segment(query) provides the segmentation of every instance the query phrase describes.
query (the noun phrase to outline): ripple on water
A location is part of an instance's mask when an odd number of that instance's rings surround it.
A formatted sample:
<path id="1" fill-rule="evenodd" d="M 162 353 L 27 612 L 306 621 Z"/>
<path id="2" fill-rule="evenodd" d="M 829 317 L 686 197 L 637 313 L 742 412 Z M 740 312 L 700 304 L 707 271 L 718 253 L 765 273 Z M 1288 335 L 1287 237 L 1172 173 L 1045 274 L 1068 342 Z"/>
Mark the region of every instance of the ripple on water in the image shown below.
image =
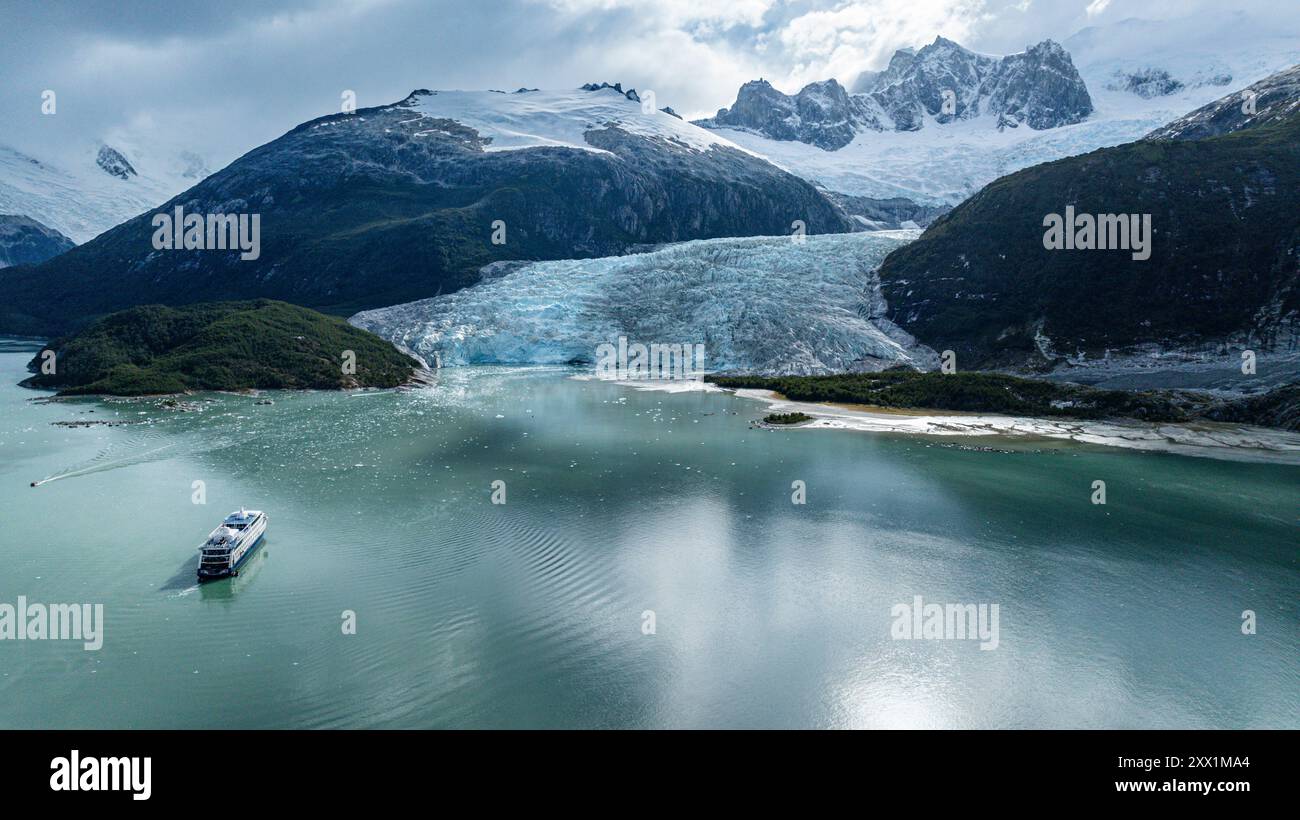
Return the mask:
<path id="1" fill-rule="evenodd" d="M 735 397 L 654 395 L 537 370 L 499 368 L 443 373 L 438 388 L 380 395 L 290 394 L 258 407 L 250 397 L 220 396 L 201 413 L 151 412 L 154 423 L 13 437 L 22 464 L 0 457 L 0 474 L 78 474 L 43 491 L 0 496 L 15 546 L 0 538 L 0 601 L 22 592 L 49 600 L 104 600 L 110 629 L 101 653 L 71 652 L 54 642 L 27 649 L 1 671 L 0 723 L 16 726 L 523 726 L 1094 725 L 1295 725 L 1294 657 L 1296 572 L 1284 509 L 1295 508 L 1293 468 L 1073 448 L 1066 454 L 1013 456 L 942 449 L 929 440 L 850 433 L 754 433 L 739 418 L 705 411 L 744 407 Z M 999 651 L 889 639 L 889 606 L 917 594 L 932 600 L 1001 602 L 1003 634 Z M 233 503 L 268 509 L 272 520 L 267 542 L 239 578 L 194 586 L 193 548 Z M 53 411 L 2 394 L 26 415 L 11 427 L 45 431 Z M 1237 615 L 1249 606 L 1269 628 L 1243 641 Z M 509 481 L 509 504 L 492 505 L 488 485 L 498 476 Z M 190 481 L 208 477 L 208 507 L 190 505 Z M 1100 476 L 1110 484 L 1108 505 L 1089 504 L 1090 483 Z M 648 607 L 662 616 L 657 636 L 641 635 L 639 616 Z M 808 505 L 790 504 L 790 481 L 808 482 Z M 339 629 L 344 609 L 357 613 L 357 635 Z"/>

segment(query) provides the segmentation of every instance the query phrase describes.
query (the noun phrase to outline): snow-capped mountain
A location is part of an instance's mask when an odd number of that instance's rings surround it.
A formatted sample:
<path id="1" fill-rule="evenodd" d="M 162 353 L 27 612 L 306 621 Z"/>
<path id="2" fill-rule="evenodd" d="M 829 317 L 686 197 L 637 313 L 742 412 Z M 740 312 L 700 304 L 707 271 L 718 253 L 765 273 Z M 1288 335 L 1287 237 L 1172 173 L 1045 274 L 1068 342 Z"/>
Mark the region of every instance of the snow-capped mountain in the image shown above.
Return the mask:
<path id="1" fill-rule="evenodd" d="M 576 90 L 552 91 L 525 88 L 512 93 L 493 91 L 438 91 L 418 90 L 397 105 L 414 117 L 405 123 L 424 121 L 432 130 L 415 130 L 416 137 L 435 133 L 439 121 L 452 121 L 475 131 L 486 152 L 545 147 L 573 148 L 598 153 L 613 153 L 594 134 L 602 129 L 614 129 L 652 141 L 695 152 L 707 152 L 714 148 L 738 148 L 726 139 L 662 111 L 646 110 L 634 89 L 624 92 L 620 83 L 593 83 Z"/>
<path id="2" fill-rule="evenodd" d="M 105 145 L 100 147 L 96 157 L 96 165 L 107 174 L 120 179 L 127 180 L 138 175 L 138 173 L 126 158 L 118 151 L 110 146 Z"/>
<path id="3" fill-rule="evenodd" d="M 76 246 L 68 237 L 36 221 L 24 216 L 0 214 L 0 268 L 16 265 L 42 262 Z"/>
<path id="4" fill-rule="evenodd" d="M 1158 129 L 1147 136 L 1149 140 L 1172 139 L 1200 139 L 1291 118 L 1300 110 L 1300 64 L 1249 86 L 1237 94 L 1219 100 L 1202 107 Z"/>
<path id="5" fill-rule="evenodd" d="M 1041 130 L 1079 122 L 1092 112 L 1090 95 L 1062 46 L 1048 39 L 1021 53 L 1000 57 L 978 54 L 940 36 L 918 51 L 909 48 L 897 51 L 886 70 L 859 78 L 851 95 L 834 79 L 807 85 L 793 96 L 784 95 L 762 79 L 743 85 L 732 108 L 719 110 L 714 117 L 696 122 L 704 127 L 737 129 L 781 141 L 798 141 L 832 151 L 848 145 L 861 132 L 918 131 L 928 122 L 936 124 L 990 117 L 990 127 L 1005 128 L 1026 124 L 1030 129 Z"/>
<path id="6" fill-rule="evenodd" d="M 1269 30 L 1236 13 L 1220 17 L 1161 21 L 1131 20 L 1085 29 L 1057 44 L 1050 42 L 1002 59 L 976 54 L 942 39 L 917 51 L 901 50 L 883 72 L 864 72 L 841 97 L 839 84 L 827 81 L 790 96 L 749 83 L 734 106 L 702 124 L 826 190 L 869 199 L 907 198 L 920 205 L 956 205 L 996 178 L 1026 167 L 1135 140 L 1201 106 L 1300 62 L 1300 32 Z M 952 86 L 951 115 L 935 102 L 945 84 Z M 1066 117 L 1050 109 L 1055 98 L 1075 101 Z M 1091 101 L 1091 113 L 1081 117 L 1082 93 Z M 1002 66 L 993 80 L 987 80 L 991 60 Z M 1035 77 L 1030 64 L 1047 70 Z M 914 130 L 896 130 L 905 124 L 919 126 Z"/>
<path id="7" fill-rule="evenodd" d="M 1116 131 L 1133 140 L 1205 105 L 1300 62 L 1300 28 L 1288 31 L 1265 28 L 1240 11 L 1215 15 L 1201 14 L 1191 18 L 1156 21 L 1129 19 L 1104 26 L 1085 28 L 1064 41 L 1090 90 L 1097 110 L 1094 119 L 1108 123 Z"/>
<path id="8" fill-rule="evenodd" d="M 121 145 L 95 145 L 70 155 L 52 159 L 0 144 L 0 213 L 20 214 L 36 220 L 79 242 L 84 242 L 146 210 L 156 206 L 208 175 L 209 171 L 198 156 L 184 152 L 173 156 L 160 152 L 140 152 Z"/>
<path id="9" fill-rule="evenodd" d="M 952 349 L 967 367 L 1060 367 L 1065 372 L 1109 378 L 1125 370 L 1150 374 L 1176 362 L 1182 387 L 1208 376 L 1208 386 L 1222 386 L 1224 371 L 1240 366 L 1243 349 L 1257 353 L 1269 380 L 1300 374 L 1300 92 L 1294 70 L 1256 85 L 1268 114 L 1239 120 L 1242 95 L 1236 92 L 1174 127 L 1171 139 L 1142 140 L 1026 169 L 993 182 L 952 211 L 914 243 L 889 256 L 878 272 L 893 319 L 935 349 Z M 1062 211 L 1098 215 L 1080 235 L 1091 252 L 1061 252 L 1045 240 L 1045 217 Z M 1146 226 L 1143 253 L 1128 252 L 1140 228 L 1117 232 L 1103 225 L 1138 221 Z"/>
<path id="10" fill-rule="evenodd" d="M 499 271 L 489 267 L 481 283 L 445 296 L 359 313 L 349 321 L 425 358 L 445 364 L 592 362 L 598 345 L 616 342 L 621 335 L 641 344 L 704 344 L 707 370 L 794 374 L 879 370 L 897 363 L 929 370 L 937 365 L 937 355 L 887 320 L 875 270 L 888 253 L 916 237 L 910 232 L 881 232 L 806 237 L 802 242 L 787 236 L 705 240 L 676 244 L 648 253 L 595 259 L 538 262 Z"/>
<path id="11" fill-rule="evenodd" d="M 1021 124 L 1039 130 L 1080 122 L 1092 112 L 1091 98 L 1068 53 L 1058 44 L 1048 39 L 1020 53 L 998 58 L 973 52 L 940 36 L 934 42 L 915 52 L 910 49 L 897 51 L 886 70 L 875 78 L 865 96 L 879 105 L 895 130 L 919 131 L 928 119 L 940 124 L 983 117 L 991 118 L 995 128 L 1016 127 Z"/>
<path id="12" fill-rule="evenodd" d="M 1263 77 L 1294 60 L 1300 27 L 1278 28 L 1276 21 L 1266 26 L 1244 11 L 1226 11 L 1218 13 L 1203 12 L 1189 17 L 1156 21 L 1130 18 L 1115 23 L 1084 28 L 1062 41 L 1094 95 L 1104 90 L 1134 94 L 1151 99 L 1188 90 L 1206 89 L 1211 98 Z"/>
<path id="13" fill-rule="evenodd" d="M 629 93 L 608 85 L 562 91 L 417 91 L 397 103 L 314 119 L 246 155 L 186 191 L 55 260 L 6 276 L 9 304 L 0 313 L 0 326 L 49 333 L 109 311 L 146 302 L 177 304 L 210 299 L 268 297 L 345 313 L 454 291 L 477 281 L 479 268 L 495 261 L 581 258 L 622 253 L 637 246 L 712 237 L 853 231 L 855 223 L 813 186 L 721 136 L 638 102 Z M 155 250 L 151 216 L 180 207 L 188 214 L 258 214 L 261 244 L 256 259 L 242 259 L 239 250 Z M 126 182 L 98 171 L 108 183 Z"/>
<path id="14" fill-rule="evenodd" d="M 744 131 L 780 141 L 797 141 L 828 150 L 835 150 L 849 144 L 860 129 L 882 130 L 879 118 L 864 98 L 852 96 L 834 79 L 807 85 L 795 95 L 784 95 L 765 80 L 759 79 L 742 85 L 735 102 L 729 109 L 720 109 L 713 118 L 694 121 L 700 127 Z"/>

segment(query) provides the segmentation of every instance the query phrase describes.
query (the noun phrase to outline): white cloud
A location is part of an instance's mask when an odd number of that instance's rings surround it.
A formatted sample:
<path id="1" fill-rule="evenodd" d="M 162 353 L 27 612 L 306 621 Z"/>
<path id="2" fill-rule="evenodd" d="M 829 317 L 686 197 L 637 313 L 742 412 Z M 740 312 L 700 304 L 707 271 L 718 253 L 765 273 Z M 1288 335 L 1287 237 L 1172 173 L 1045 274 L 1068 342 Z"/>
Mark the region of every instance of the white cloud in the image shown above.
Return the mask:
<path id="1" fill-rule="evenodd" d="M 764 17 L 777 4 L 772 0 L 729 0 L 725 2 L 701 0 L 539 0 L 562 14 L 578 16 L 589 16 L 612 11 L 630 11 L 648 29 L 689 29 L 702 25 L 710 26 L 709 30 L 719 31 L 742 25 L 754 27 L 762 25 Z"/>
<path id="2" fill-rule="evenodd" d="M 471 88 L 564 87 L 604 80 L 656 91 L 658 102 L 687 115 L 707 115 L 733 101 L 740 83 L 762 76 L 786 92 L 832 76 L 849 83 L 861 70 L 882 68 L 898 47 L 925 45 L 941 34 L 979 51 L 1007 54 L 1048 37 L 1062 40 L 1083 26 L 1104 24 L 1135 16 L 1166 18 L 1238 8 L 1265 19 L 1300 17 L 1293 5 L 1266 0 L 944 0 L 497 0 L 491 4 L 435 0 L 223 0 L 219 11 L 204 6 L 187 15 L 159 14 L 159 0 L 119 0 L 110 6 L 91 5 L 74 11 L 57 4 L 0 10 L 0 89 L 6 128 L 0 140 L 35 150 L 140 130 L 188 146 L 217 166 L 313 117 L 336 111 L 341 90 L 354 89 L 362 106 L 398 100 L 414 88 Z M 39 92 L 48 87 L 60 91 L 58 118 L 40 117 Z"/>
<path id="3" fill-rule="evenodd" d="M 939 34 L 959 42 L 969 42 L 986 8 L 985 0 L 870 0 L 846 4 L 834 9 L 811 11 L 793 19 L 777 32 L 788 67 L 787 82 L 799 86 L 812 81 L 835 77 L 847 82 L 864 69 L 883 67 L 898 48 L 923 45 Z"/>

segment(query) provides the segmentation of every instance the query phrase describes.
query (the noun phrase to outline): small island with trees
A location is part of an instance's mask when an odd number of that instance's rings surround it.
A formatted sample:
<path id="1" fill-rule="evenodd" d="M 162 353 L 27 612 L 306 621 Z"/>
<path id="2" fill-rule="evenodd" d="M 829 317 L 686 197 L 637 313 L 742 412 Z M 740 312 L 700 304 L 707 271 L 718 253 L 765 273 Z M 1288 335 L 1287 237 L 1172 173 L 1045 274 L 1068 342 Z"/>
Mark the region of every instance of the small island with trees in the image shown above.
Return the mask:
<path id="1" fill-rule="evenodd" d="M 279 301 L 260 299 L 179 306 L 145 305 L 107 315 L 71 335 L 51 341 L 27 365 L 34 375 L 22 382 L 25 387 L 56 390 L 60 396 L 91 395 L 138 396 L 211 391 L 279 389 L 314 389 L 391 388 L 410 381 L 421 364 L 378 336 L 348 324 L 345 320 Z"/>

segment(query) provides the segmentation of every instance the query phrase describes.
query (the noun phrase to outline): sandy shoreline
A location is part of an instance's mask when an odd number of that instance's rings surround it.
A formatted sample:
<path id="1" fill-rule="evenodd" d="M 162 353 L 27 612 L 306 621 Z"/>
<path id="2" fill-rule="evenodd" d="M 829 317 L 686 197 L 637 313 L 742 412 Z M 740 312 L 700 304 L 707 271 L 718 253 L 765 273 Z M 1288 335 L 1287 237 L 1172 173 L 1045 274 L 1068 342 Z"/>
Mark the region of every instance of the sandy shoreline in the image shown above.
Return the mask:
<path id="1" fill-rule="evenodd" d="M 1152 423 L 1133 420 L 1096 421 L 1065 418 L 1045 418 L 957 412 L 934 412 L 844 404 L 827 404 L 793 401 L 767 389 L 723 388 L 709 382 L 685 380 L 634 380 L 614 382 L 623 388 L 670 393 L 695 392 L 721 392 L 764 403 L 772 413 L 801 412 L 814 418 L 810 422 L 781 428 L 805 430 L 853 430 L 865 432 L 946 437 L 983 438 L 1041 443 L 1073 443 L 1231 460 L 1300 465 L 1300 433 L 1245 425 L 1208 422 L 1189 424 Z M 593 377 L 573 376 L 579 380 Z"/>
<path id="2" fill-rule="evenodd" d="M 791 401 L 769 390 L 737 389 L 734 395 L 766 403 L 773 413 L 803 412 L 815 419 L 797 429 L 832 429 L 942 436 L 1037 438 L 1213 458 L 1300 464 L 1300 433 L 1241 425 L 1210 423 L 1187 425 L 1133 421 L 1101 421 L 1023 417 L 989 414 L 948 414 Z"/>

